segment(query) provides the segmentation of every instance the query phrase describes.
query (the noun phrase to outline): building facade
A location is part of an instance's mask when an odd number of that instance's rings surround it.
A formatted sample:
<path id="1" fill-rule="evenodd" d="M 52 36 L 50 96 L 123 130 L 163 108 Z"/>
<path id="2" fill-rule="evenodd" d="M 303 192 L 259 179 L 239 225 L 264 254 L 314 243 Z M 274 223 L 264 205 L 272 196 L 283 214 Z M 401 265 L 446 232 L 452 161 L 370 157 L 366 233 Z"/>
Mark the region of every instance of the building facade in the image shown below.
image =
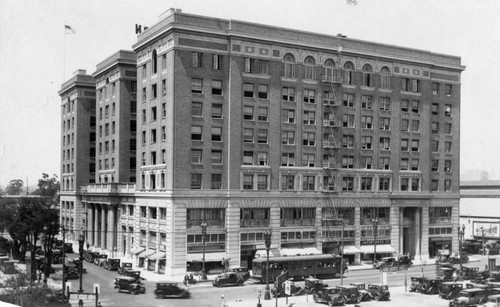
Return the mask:
<path id="1" fill-rule="evenodd" d="M 169 275 L 179 275 L 199 268 L 199 263 L 204 256 L 209 269 L 217 270 L 220 264 L 251 266 L 251 260 L 264 249 L 264 231 L 271 230 L 272 254 L 345 253 L 353 263 L 371 259 L 375 254 L 411 254 L 418 258 L 434 257 L 443 243 L 458 247 L 459 187 L 460 75 L 464 69 L 458 57 L 358 40 L 237 21 L 184 14 L 178 10 L 169 10 L 156 24 L 139 34 L 133 48 L 137 58 L 137 110 L 136 185 L 115 180 L 87 185 L 81 192 L 95 236 L 105 239 L 90 241 L 93 247 L 125 257 L 134 257 L 140 266 Z"/>

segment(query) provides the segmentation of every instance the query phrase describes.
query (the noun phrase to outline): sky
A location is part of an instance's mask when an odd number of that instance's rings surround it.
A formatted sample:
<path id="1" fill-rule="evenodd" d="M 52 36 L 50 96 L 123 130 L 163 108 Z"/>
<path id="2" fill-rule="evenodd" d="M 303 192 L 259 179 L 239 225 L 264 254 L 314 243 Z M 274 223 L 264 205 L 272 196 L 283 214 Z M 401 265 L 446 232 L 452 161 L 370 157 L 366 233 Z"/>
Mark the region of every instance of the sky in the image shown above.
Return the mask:
<path id="1" fill-rule="evenodd" d="M 340 33 L 351 38 L 420 49 L 440 53 L 460 56 L 466 69 L 462 74 L 461 101 L 461 150 L 460 157 L 461 173 L 476 170 L 488 171 L 491 179 L 500 179 L 500 137 L 496 136 L 500 129 L 500 101 L 495 95 L 499 81 L 497 69 L 500 65 L 500 0 L 357 0 L 357 5 L 348 4 L 345 0 L 112 0 L 0 0 L 0 187 L 5 188 L 11 179 L 21 179 L 33 186 L 44 173 L 60 175 L 60 99 L 58 93 L 62 83 L 78 69 L 85 69 L 89 75 L 95 72 L 97 64 L 120 49 L 130 50 L 136 41 L 135 24 L 146 26 L 154 25 L 162 13 L 173 7 L 180 9 L 185 13 L 245 21 L 332 35 Z M 64 35 L 65 23 L 76 30 L 75 34 Z"/>

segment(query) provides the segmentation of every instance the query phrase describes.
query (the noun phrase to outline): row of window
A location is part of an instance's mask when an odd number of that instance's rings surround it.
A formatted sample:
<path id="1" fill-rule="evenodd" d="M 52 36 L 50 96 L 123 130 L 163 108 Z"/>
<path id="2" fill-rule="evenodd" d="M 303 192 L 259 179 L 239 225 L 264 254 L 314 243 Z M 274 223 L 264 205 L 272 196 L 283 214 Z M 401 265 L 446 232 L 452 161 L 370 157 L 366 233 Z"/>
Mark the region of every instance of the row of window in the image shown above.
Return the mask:
<path id="1" fill-rule="evenodd" d="M 152 106 L 149 113 L 150 115 L 149 122 L 154 122 L 158 120 L 159 119 L 159 115 L 161 115 L 162 118 L 166 118 L 167 112 L 167 107 L 165 102 L 164 101 L 161 105 L 161 113 L 162 114 L 158 114 L 160 111 L 157 106 Z M 142 116 L 141 116 L 143 124 L 147 123 L 147 113 L 148 113 L 147 109 L 142 109 Z"/>
<path id="2" fill-rule="evenodd" d="M 108 99 L 115 96 L 116 90 L 116 82 L 110 83 L 112 84 L 107 83 L 106 86 L 105 86 L 101 88 L 97 91 L 97 98 L 98 102 L 101 102 L 103 100 Z M 107 82 L 109 82 L 108 79 Z"/>
<path id="3" fill-rule="evenodd" d="M 104 136 L 109 136 L 110 134 L 110 125 L 109 123 L 105 123 L 104 128 Z M 111 124 L 111 133 L 113 136 L 116 132 L 116 125 L 115 121 L 112 121 Z M 101 125 L 99 125 L 99 137 L 103 137 L 103 126 Z"/>
<path id="4" fill-rule="evenodd" d="M 150 144 L 154 144 L 157 143 L 159 130 L 155 128 L 154 128 L 149 131 L 150 140 Z M 166 126 L 162 126 L 161 129 L 161 142 L 166 142 L 167 138 L 167 133 Z M 147 131 L 143 130 L 141 134 L 141 143 L 144 147 L 147 143 Z"/>
<path id="5" fill-rule="evenodd" d="M 150 86 L 150 100 L 158 98 L 158 85 L 155 83 Z M 167 92 L 166 79 L 163 79 L 161 82 L 161 94 L 162 96 L 166 96 Z M 145 102 L 147 99 L 147 89 L 148 88 L 144 87 L 142 89 L 142 102 Z"/>
<path id="6" fill-rule="evenodd" d="M 99 120 L 102 120 L 104 115 L 104 118 L 107 118 L 111 116 L 115 116 L 116 112 L 116 104 L 114 101 L 111 105 L 111 112 L 110 109 L 110 105 L 105 105 L 104 108 L 104 110 L 101 106 L 99 109 Z"/>

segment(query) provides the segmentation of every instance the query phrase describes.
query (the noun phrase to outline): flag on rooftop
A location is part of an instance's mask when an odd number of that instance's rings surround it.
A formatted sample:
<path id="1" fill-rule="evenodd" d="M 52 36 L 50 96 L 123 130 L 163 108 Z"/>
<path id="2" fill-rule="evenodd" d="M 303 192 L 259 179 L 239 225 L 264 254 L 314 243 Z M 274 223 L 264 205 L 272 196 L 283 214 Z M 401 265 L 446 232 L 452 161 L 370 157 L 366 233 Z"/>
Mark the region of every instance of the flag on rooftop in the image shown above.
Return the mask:
<path id="1" fill-rule="evenodd" d="M 68 25 L 65 24 L 65 34 L 75 34 L 76 32 L 76 30 L 72 27 Z"/>

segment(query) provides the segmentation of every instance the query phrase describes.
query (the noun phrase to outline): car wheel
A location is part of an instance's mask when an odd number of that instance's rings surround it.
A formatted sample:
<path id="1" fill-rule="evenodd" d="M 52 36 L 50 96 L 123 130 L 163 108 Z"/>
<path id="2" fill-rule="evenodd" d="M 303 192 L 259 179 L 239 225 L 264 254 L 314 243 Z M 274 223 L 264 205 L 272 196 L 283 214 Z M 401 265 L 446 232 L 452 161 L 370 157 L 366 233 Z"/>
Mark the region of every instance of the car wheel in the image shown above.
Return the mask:
<path id="1" fill-rule="evenodd" d="M 344 305 L 346 302 L 346 298 L 343 296 L 339 296 L 341 297 L 338 297 L 337 301 L 339 304 L 340 305 Z"/>
<path id="2" fill-rule="evenodd" d="M 379 301 L 380 299 L 380 295 L 378 294 L 374 294 L 374 296 L 373 297 L 375 301 Z"/>
<path id="3" fill-rule="evenodd" d="M 357 298 L 356 301 L 356 303 L 360 303 L 362 301 L 362 297 L 363 297 L 361 293 Z"/>
<path id="4" fill-rule="evenodd" d="M 158 298 L 163 298 L 163 291 L 161 290 L 155 290 L 154 293 L 157 299 Z"/>
<path id="5" fill-rule="evenodd" d="M 135 295 L 139 294 L 138 293 L 137 289 L 131 289 L 130 292 L 131 294 Z"/>
<path id="6" fill-rule="evenodd" d="M 115 292 L 119 293 L 120 292 L 120 288 L 117 286 L 114 287 Z"/>
<path id="7" fill-rule="evenodd" d="M 334 300 L 332 299 L 328 301 L 328 305 L 330 306 L 334 306 Z"/>

